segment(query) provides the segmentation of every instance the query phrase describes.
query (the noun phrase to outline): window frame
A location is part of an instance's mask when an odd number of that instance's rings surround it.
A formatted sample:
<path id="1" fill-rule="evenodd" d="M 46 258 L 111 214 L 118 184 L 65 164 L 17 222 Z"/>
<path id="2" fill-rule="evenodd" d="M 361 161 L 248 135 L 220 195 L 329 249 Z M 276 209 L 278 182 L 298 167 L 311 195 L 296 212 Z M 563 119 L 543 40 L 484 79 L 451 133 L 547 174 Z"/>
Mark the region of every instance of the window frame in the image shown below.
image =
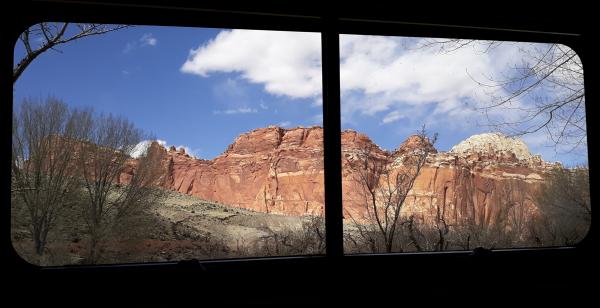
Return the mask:
<path id="1" fill-rule="evenodd" d="M 289 7 L 248 7 L 224 8 L 217 5 L 181 3 L 167 4 L 163 1 L 148 1 L 142 5 L 127 1 L 118 4 L 114 3 L 63 1 L 39 1 L 24 2 L 28 12 L 26 16 L 13 16 L 10 30 L 3 34 L 2 71 L 7 77 L 9 64 L 12 71 L 14 44 L 22 31 L 31 25 L 44 21 L 61 21 L 164 26 L 225 28 L 316 32 L 321 34 L 322 55 L 324 152 L 326 243 L 326 254 L 317 256 L 291 256 L 213 260 L 188 260 L 173 262 L 51 267 L 43 268 L 27 263 L 14 251 L 10 238 L 10 207 L 5 207 L 1 218 L 8 228 L 4 228 L 5 239 L 3 245 L 10 255 L 12 266 L 28 271 L 49 270 L 120 270 L 135 271 L 142 268 L 170 268 L 201 269 L 205 271 L 222 271 L 226 268 L 247 267 L 261 268 L 282 266 L 313 267 L 328 264 L 355 264 L 385 260 L 424 258 L 466 258 L 495 255 L 513 255 L 524 254 L 545 256 L 552 254 L 559 256 L 565 254 L 588 255 L 592 248 L 592 226 L 584 239 L 573 247 L 519 248 L 487 251 L 431 252 L 345 255 L 343 247 L 341 152 L 340 74 L 339 35 L 344 34 L 383 35 L 426 37 L 503 40 L 554 43 L 560 43 L 570 47 L 578 54 L 585 66 L 588 62 L 584 48 L 589 42 L 584 40 L 584 35 L 575 31 L 544 31 L 533 26 L 523 26 L 524 30 L 515 30 L 514 24 L 498 22 L 475 22 L 476 25 L 462 24 L 451 18 L 439 18 L 440 23 L 433 23 L 431 19 L 402 15 L 398 17 L 385 16 L 384 9 L 367 11 L 327 11 L 320 8 L 308 9 L 293 5 Z M 588 101 L 596 95 L 591 90 L 589 73 L 586 69 L 586 117 L 591 113 Z M 1 90 L 5 101 L 12 101 L 12 86 L 6 82 Z M 4 131 L 10 131 L 8 117 L 12 112 L 12 102 L 5 113 Z M 591 124 L 588 120 L 587 125 L 588 140 L 592 134 Z M 588 150 L 588 157 L 593 157 L 591 146 Z M 9 173 L 7 165 L 5 174 Z"/>

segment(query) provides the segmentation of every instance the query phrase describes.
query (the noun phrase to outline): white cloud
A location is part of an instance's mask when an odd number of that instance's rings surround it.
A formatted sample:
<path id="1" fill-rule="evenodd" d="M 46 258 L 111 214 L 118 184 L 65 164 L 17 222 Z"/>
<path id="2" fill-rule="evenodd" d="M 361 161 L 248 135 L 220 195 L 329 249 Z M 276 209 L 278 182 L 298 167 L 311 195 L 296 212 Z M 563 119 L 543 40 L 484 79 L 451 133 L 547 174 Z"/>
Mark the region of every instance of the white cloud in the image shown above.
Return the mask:
<path id="1" fill-rule="evenodd" d="M 355 123 L 359 116 L 373 117 L 374 121 L 391 126 L 403 118 L 410 127 L 418 127 L 425 123 L 431 131 L 449 129 L 458 132 L 469 133 L 481 130 L 488 120 L 477 106 L 486 106 L 491 102 L 490 89 L 478 83 L 487 81 L 491 78 L 504 79 L 512 74 L 515 66 L 522 65 L 524 52 L 545 46 L 525 43 L 505 42 L 484 52 L 485 46 L 476 44 L 441 54 L 437 48 L 416 48 L 425 40 L 417 38 L 408 38 L 385 36 L 340 35 L 340 58 L 341 114 L 343 123 Z M 291 98 L 304 98 L 312 106 L 322 105 L 321 60 L 320 35 L 314 33 L 245 30 L 221 31 L 215 38 L 190 51 L 189 57 L 181 67 L 181 72 L 194 74 L 205 77 L 215 73 L 234 73 L 247 82 L 263 85 L 266 92 Z M 523 107 L 533 103 L 527 100 L 515 100 L 510 109 L 493 108 L 487 115 L 491 120 L 498 122 L 516 122 L 522 114 Z M 216 112 L 223 114 L 254 113 L 266 106 L 262 104 L 255 107 L 247 105 Z M 323 115 L 316 115 L 310 120 L 321 125 Z"/>
<path id="2" fill-rule="evenodd" d="M 278 122 L 277 126 L 284 127 L 290 127 L 292 123 L 289 121 L 284 121 L 279 123 Z"/>
<path id="3" fill-rule="evenodd" d="M 311 104 L 312 107 L 321 107 L 323 105 L 323 101 L 322 96 L 318 96 L 320 97 L 315 98 Z"/>
<path id="4" fill-rule="evenodd" d="M 261 109 L 266 110 L 268 110 L 269 109 L 267 105 L 265 104 L 263 103 L 265 102 L 261 102 L 259 105 Z"/>
<path id="5" fill-rule="evenodd" d="M 223 114 L 227 115 L 240 114 L 257 113 L 259 111 L 258 110 L 254 108 L 244 107 L 234 109 L 218 110 L 213 111 L 213 114 Z"/>
<path id="6" fill-rule="evenodd" d="M 403 118 L 405 118 L 405 116 L 401 114 L 399 110 L 396 110 L 389 113 L 383 118 L 382 123 L 382 124 L 386 124 L 394 122 Z"/>
<path id="7" fill-rule="evenodd" d="M 140 43 L 142 47 L 145 46 L 156 46 L 158 42 L 159 41 L 155 38 L 153 36 L 151 33 L 146 33 L 148 34 L 144 34 L 140 39 Z"/>
<path id="8" fill-rule="evenodd" d="M 341 63 L 340 72 L 341 92 L 350 95 L 357 95 L 363 99 L 356 100 L 354 105 L 349 107 L 348 113 L 358 112 L 371 115 L 384 111 L 394 111 L 409 106 L 434 105 L 433 114 L 451 114 L 462 118 L 472 113 L 473 109 L 463 103 L 467 100 L 476 103 L 488 98 L 483 88 L 473 80 L 471 76 L 481 77 L 496 74 L 507 65 L 491 54 L 481 54 L 470 48 L 463 48 L 451 53 L 440 53 L 434 49 L 416 49 L 403 47 L 416 39 L 408 38 L 342 35 L 340 40 L 341 50 Z M 513 48 L 501 48 L 493 52 L 512 53 L 518 51 Z"/>
<path id="9" fill-rule="evenodd" d="M 481 79 L 485 76 L 494 76 L 515 60 L 519 45 L 503 44 L 486 53 L 474 48 L 463 48 L 451 53 L 440 53 L 435 49 L 416 49 L 411 47 L 419 44 L 419 39 L 397 37 L 342 35 L 340 41 L 341 58 L 340 69 L 342 100 L 351 96 L 356 97 L 343 111 L 343 115 L 348 121 L 355 112 L 373 115 L 384 111 L 388 114 L 405 106 L 434 105 L 433 114 L 447 114 L 462 118 L 475 115 L 472 105 L 488 98 L 482 87 L 471 78 Z M 218 72 L 235 72 L 248 82 L 263 84 L 268 93 L 296 98 L 311 98 L 312 105 L 318 106 L 322 103 L 321 92 L 321 50 L 319 34 L 313 33 L 248 30 L 221 31 L 215 38 L 191 51 L 188 59 L 181 67 L 182 72 L 195 74 L 205 77 Z M 464 101 L 470 101 L 472 106 L 465 105 Z M 393 120 L 388 117 L 386 123 Z"/>
<path id="10" fill-rule="evenodd" d="M 318 96 L 321 92 L 321 50 L 320 37 L 319 33 L 294 32 L 247 30 L 220 31 L 217 37 L 191 51 L 188 59 L 181 67 L 182 72 L 195 74 L 205 77 L 212 73 L 219 72 L 236 72 L 241 74 L 242 78 L 250 82 L 263 84 L 268 93 L 288 96 L 294 98 L 309 98 Z"/>
<path id="11" fill-rule="evenodd" d="M 139 39 L 135 41 L 128 42 L 125 46 L 123 50 L 123 53 L 127 54 L 136 49 L 145 47 L 150 46 L 150 47 L 154 47 L 158 44 L 158 40 L 150 33 L 146 33 Z"/>

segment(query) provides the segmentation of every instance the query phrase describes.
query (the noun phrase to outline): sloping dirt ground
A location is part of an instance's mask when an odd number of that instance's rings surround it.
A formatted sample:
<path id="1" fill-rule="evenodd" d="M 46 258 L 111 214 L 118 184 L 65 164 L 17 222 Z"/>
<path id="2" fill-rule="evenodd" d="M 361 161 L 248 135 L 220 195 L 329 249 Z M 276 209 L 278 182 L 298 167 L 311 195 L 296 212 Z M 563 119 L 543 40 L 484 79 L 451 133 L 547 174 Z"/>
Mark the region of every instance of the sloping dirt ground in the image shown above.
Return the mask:
<path id="1" fill-rule="evenodd" d="M 102 257 L 99 263 L 125 263 L 170 261 L 197 258 L 202 259 L 228 258 L 269 255 L 275 252 L 260 248 L 265 239 L 276 236 L 280 233 L 292 230 L 301 230 L 302 224 L 310 218 L 261 213 L 206 201 L 192 196 L 169 191 L 166 198 L 162 204 L 151 207 L 142 214 L 132 218 L 114 230 L 101 247 Z M 82 263 L 87 252 L 86 237 L 84 233 L 84 224 L 78 218 L 74 209 L 67 212 L 59 219 L 56 230 L 50 236 L 45 255 L 41 259 L 32 253 L 32 244 L 26 224 L 26 213 L 24 209 L 16 207 L 13 202 L 13 221 L 12 232 L 13 245 L 20 256 L 32 264 L 57 265 Z"/>

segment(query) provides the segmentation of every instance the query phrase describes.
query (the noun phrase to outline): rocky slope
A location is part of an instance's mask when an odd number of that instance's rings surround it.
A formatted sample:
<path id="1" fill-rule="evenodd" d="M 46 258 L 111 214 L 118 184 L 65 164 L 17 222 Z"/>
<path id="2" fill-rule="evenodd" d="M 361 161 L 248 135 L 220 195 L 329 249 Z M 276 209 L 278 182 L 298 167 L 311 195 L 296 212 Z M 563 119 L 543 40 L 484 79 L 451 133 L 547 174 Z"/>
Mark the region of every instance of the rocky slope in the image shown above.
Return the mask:
<path id="1" fill-rule="evenodd" d="M 166 188 L 212 201 L 252 210 L 290 215 L 323 214 L 324 207 L 323 131 L 321 127 L 297 128 L 288 129 L 273 126 L 254 130 L 241 135 L 220 155 L 212 160 L 201 160 L 193 158 L 180 149 L 167 149 L 154 142 L 150 150 L 160 151 L 164 172 L 160 185 Z M 447 223 L 470 221 L 477 224 L 490 223 L 522 214 L 528 217 L 535 214 L 537 208 L 530 197 L 543 181 L 544 173 L 554 166 L 532 155 L 522 141 L 506 137 L 500 134 L 482 134 L 471 137 L 455 146 L 448 152 L 438 152 L 429 144 L 430 155 L 408 198 L 402 215 L 411 215 L 424 221 L 431 221 L 437 217 L 444 217 Z M 344 195 L 343 202 L 345 217 L 360 218 L 364 216 L 364 197 L 361 193 L 361 186 L 356 180 L 356 168 L 352 162 L 360 158 L 360 152 L 369 147 L 374 158 L 392 162 L 391 168 L 401 168 L 402 160 L 420 145 L 416 136 L 412 136 L 391 153 L 380 149 L 366 135 L 350 130 L 342 132 L 342 171 Z M 121 175 L 120 182 L 126 182 L 135 171 L 135 159 L 129 162 L 130 168 Z"/>

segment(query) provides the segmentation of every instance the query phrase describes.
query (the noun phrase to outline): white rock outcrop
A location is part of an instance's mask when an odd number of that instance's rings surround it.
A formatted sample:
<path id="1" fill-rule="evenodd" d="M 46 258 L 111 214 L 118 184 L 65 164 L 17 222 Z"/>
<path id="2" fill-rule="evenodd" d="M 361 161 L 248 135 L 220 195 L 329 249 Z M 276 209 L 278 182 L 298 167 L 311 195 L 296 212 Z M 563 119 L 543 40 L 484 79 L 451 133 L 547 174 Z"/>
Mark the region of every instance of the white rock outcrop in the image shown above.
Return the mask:
<path id="1" fill-rule="evenodd" d="M 497 154 L 504 155 L 513 153 L 518 160 L 530 160 L 534 157 L 530 152 L 526 144 L 520 139 L 508 137 L 500 133 L 485 133 L 483 134 L 474 135 L 454 146 L 449 152 L 461 156 L 475 153 L 488 154 Z"/>

